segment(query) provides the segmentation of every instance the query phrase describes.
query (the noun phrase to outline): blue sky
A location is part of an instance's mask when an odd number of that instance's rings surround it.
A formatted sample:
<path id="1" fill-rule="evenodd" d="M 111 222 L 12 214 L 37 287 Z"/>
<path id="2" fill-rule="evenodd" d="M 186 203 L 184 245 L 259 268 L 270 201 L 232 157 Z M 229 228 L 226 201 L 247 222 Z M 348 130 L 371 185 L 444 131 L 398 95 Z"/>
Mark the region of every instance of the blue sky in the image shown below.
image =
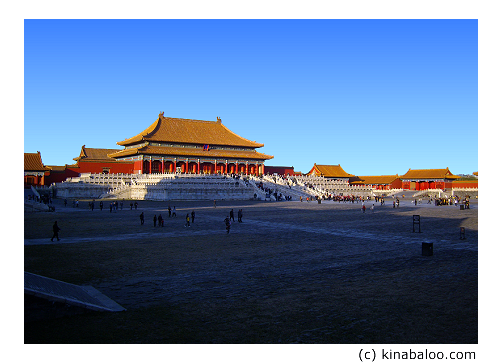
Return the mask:
<path id="1" fill-rule="evenodd" d="M 93 148 L 121 148 L 115 143 L 138 134 L 155 121 L 160 111 L 165 111 L 165 116 L 216 121 L 217 115 L 228 128 L 241 136 L 265 144 L 259 151 L 275 156 L 266 165 L 293 166 L 296 171 L 308 172 L 314 164 L 340 164 L 346 172 L 358 175 L 403 174 L 410 168 L 448 168 L 456 174 L 478 171 L 478 20 L 451 20 L 24 20 L 24 152 L 41 152 L 44 165 L 72 164 L 82 145 Z"/>

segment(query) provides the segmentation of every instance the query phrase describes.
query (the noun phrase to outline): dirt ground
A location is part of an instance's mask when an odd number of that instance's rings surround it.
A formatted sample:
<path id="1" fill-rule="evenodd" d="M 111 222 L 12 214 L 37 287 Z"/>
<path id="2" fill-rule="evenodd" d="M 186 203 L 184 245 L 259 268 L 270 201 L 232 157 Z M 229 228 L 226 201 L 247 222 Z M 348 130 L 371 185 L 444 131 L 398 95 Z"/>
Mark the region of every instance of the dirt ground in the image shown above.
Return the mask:
<path id="1" fill-rule="evenodd" d="M 65 207 L 57 199 L 55 212 L 25 213 L 24 270 L 77 285 L 91 285 L 127 309 L 123 312 L 103 313 L 86 311 L 63 315 L 42 313 L 41 306 L 25 299 L 25 343 L 377 343 L 463 344 L 478 342 L 478 203 L 472 200 L 471 210 L 461 210 L 456 206 L 413 205 L 409 199 L 402 200 L 400 208 L 393 208 L 391 199 L 387 199 L 385 207 L 376 202 L 374 210 L 361 211 L 361 204 L 349 203 L 218 201 L 216 209 L 210 201 L 138 202 L 138 209 L 131 210 L 126 200 L 123 209 L 110 213 L 108 200 L 103 210 L 88 210 L 88 201 L 80 201 L 79 208 Z M 232 208 L 236 219 L 227 235 L 223 221 Z M 59 242 L 51 242 L 52 225 L 56 219 L 61 229 Z M 422 256 L 422 242 L 433 243 L 434 255 Z M 165 219 L 165 227 L 152 227 L 155 213 Z M 195 210 L 196 217 L 190 228 L 185 226 L 185 216 Z M 413 215 L 420 215 L 420 233 L 413 231 Z M 177 217 L 168 217 L 168 204 L 177 208 Z M 236 221 L 238 209 L 243 209 L 243 222 Z M 460 239 L 460 227 L 465 227 L 465 239 Z M 139 215 L 145 213 L 145 225 L 140 224 Z M 55 305 L 51 310 L 61 312 Z"/>

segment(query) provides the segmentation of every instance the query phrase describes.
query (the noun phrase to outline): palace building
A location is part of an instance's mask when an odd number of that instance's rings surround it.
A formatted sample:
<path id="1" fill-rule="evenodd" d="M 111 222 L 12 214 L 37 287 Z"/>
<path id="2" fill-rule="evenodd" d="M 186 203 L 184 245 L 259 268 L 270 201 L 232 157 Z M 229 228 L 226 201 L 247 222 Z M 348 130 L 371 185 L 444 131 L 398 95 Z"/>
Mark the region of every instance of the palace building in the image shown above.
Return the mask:
<path id="1" fill-rule="evenodd" d="M 308 175 L 321 176 L 327 179 L 343 181 L 348 182 L 350 178 L 355 176 L 344 171 L 340 164 L 336 165 L 318 165 L 315 163 L 311 170 L 306 174 Z"/>
<path id="2" fill-rule="evenodd" d="M 116 143 L 126 148 L 109 154 L 108 157 L 120 162 L 133 163 L 133 173 L 171 173 L 175 172 L 199 174 L 208 174 L 241 173 L 255 175 L 264 174 L 264 162 L 274 157 L 261 153 L 255 149 L 265 146 L 263 144 L 248 140 L 234 133 L 221 123 L 221 119 L 217 117 L 217 121 L 208 121 L 165 117 L 162 111 L 156 121 L 143 131 L 135 136 Z"/>
<path id="3" fill-rule="evenodd" d="M 50 169 L 45 166 L 44 165 L 41 158 L 41 154 L 39 151 L 36 153 L 24 153 L 24 187 L 27 188 L 31 186 L 44 186 L 46 183 L 45 178 L 50 174 Z"/>
<path id="4" fill-rule="evenodd" d="M 47 184 L 62 182 L 68 178 L 77 177 L 83 173 L 93 173 L 97 174 L 101 173 L 108 174 L 114 174 L 123 173 L 128 174 L 133 173 L 134 162 L 128 162 L 118 161 L 108 156 L 109 154 L 118 152 L 120 149 L 89 148 L 84 145 L 81 148 L 79 156 L 72 159 L 76 162 L 70 165 L 58 166 L 50 165 L 46 166 L 50 171 L 50 175 L 46 179 Z"/>
<path id="5" fill-rule="evenodd" d="M 372 186 L 373 189 L 379 190 L 402 189 L 402 182 L 399 176 L 397 175 L 391 175 L 369 176 L 357 176 L 350 179 L 350 185 L 367 185 Z"/>
<path id="6" fill-rule="evenodd" d="M 453 175 L 448 168 L 444 169 L 414 169 L 416 170 L 409 169 L 408 172 L 400 177 L 403 189 L 412 190 L 441 189 L 452 188 L 454 181 L 460 178 L 460 176 Z"/>

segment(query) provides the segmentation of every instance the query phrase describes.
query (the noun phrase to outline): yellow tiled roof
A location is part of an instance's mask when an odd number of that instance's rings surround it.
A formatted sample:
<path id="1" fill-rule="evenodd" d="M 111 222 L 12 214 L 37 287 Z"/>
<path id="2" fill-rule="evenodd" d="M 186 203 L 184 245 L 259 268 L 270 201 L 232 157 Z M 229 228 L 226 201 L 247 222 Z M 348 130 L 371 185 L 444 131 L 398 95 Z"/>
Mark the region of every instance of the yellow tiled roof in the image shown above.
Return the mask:
<path id="1" fill-rule="evenodd" d="M 205 151 L 200 148 L 186 148 L 172 147 L 152 146 L 148 145 L 140 148 L 131 148 L 119 151 L 110 155 L 110 157 L 115 158 L 125 157 L 140 154 L 146 154 L 170 156 L 186 156 L 202 158 L 221 158 L 244 159 L 252 159 L 265 160 L 274 158 L 273 156 L 260 153 L 254 150 L 250 151 L 241 151 L 218 149 L 212 149 Z"/>
<path id="2" fill-rule="evenodd" d="M 117 143 L 119 145 L 125 146 L 134 144 L 143 141 L 166 142 L 170 142 L 192 144 L 202 144 L 236 146 L 251 147 L 255 148 L 265 146 L 263 144 L 248 140 L 234 133 L 222 124 L 220 118 L 216 122 L 209 121 L 186 119 L 166 117 L 161 113 L 155 122 L 142 132 L 133 137 Z"/>
<path id="3" fill-rule="evenodd" d="M 308 173 L 308 175 L 312 174 L 314 171 L 316 175 L 321 175 L 321 176 L 329 178 L 340 177 L 342 178 L 353 177 L 354 175 L 346 173 L 340 165 L 320 165 L 314 164 L 313 168 Z"/>
<path id="4" fill-rule="evenodd" d="M 445 179 L 443 178 L 450 179 L 456 179 L 461 177 L 452 174 L 448 168 L 444 169 L 414 169 L 416 170 L 409 169 L 407 173 L 399 177 L 402 179 Z"/>
<path id="5" fill-rule="evenodd" d="M 399 178 L 401 178 L 397 175 L 384 175 L 380 176 L 358 176 L 362 183 L 369 185 L 378 184 L 390 184 L 395 180 Z"/>
<path id="6" fill-rule="evenodd" d="M 115 153 L 121 150 L 117 149 L 112 149 L 92 148 L 88 148 L 83 144 L 79 157 L 73 159 L 77 161 L 83 160 L 88 161 L 112 161 L 114 160 L 107 155 L 109 154 Z"/>
<path id="7" fill-rule="evenodd" d="M 49 168 L 48 169 L 54 172 L 56 171 L 60 172 L 64 172 L 66 168 L 66 166 L 58 166 L 54 165 L 50 165 L 45 167 Z"/>
<path id="8" fill-rule="evenodd" d="M 36 152 L 38 153 L 24 153 L 24 170 L 27 171 L 47 171 L 48 169 L 43 165 L 40 152 Z"/>

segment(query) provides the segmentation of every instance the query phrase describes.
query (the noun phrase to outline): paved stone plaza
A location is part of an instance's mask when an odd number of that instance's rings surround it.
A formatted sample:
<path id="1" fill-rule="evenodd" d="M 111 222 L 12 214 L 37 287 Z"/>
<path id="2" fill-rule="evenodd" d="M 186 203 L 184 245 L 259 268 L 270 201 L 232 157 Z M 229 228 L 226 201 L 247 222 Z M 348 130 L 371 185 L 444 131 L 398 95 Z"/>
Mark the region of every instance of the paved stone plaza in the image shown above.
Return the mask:
<path id="1" fill-rule="evenodd" d="M 460 210 L 458 206 L 413 205 L 410 199 L 403 199 L 398 209 L 393 208 L 391 199 L 386 199 L 385 207 L 376 202 L 374 211 L 370 210 L 373 201 L 368 201 L 366 213 L 361 212 L 361 204 L 331 202 L 281 202 L 217 201 L 217 208 L 209 201 L 174 201 L 166 202 L 138 201 L 138 209 L 130 210 L 129 201 L 125 201 L 123 210 L 110 212 L 108 200 L 103 210 L 88 210 L 88 201 L 80 201 L 79 208 L 63 207 L 60 200 L 56 200 L 56 213 L 25 213 L 25 271 L 80 285 L 91 285 L 128 310 L 120 313 L 90 313 L 25 324 L 25 342 L 252 343 L 478 343 L 478 201 L 472 201 L 470 210 Z M 51 242 L 51 227 L 56 219 L 61 230 L 59 242 Z M 86 322 L 79 334 L 63 335 L 78 320 Z M 235 218 L 228 235 L 223 221 L 232 208 Z M 434 255 L 422 256 L 422 242 L 433 243 Z M 421 217 L 421 233 L 413 233 L 413 214 Z M 162 213 L 165 227 L 153 227 L 153 217 Z M 195 210 L 196 216 L 190 227 L 185 227 L 185 216 Z M 168 218 L 168 204 L 176 207 L 177 217 Z M 237 211 L 243 209 L 243 223 L 237 223 Z M 112 335 L 106 334 L 102 329 L 109 326 L 117 331 Z M 146 224 L 140 225 L 139 215 L 143 211 Z M 465 227 L 465 239 L 460 239 L 460 227 Z"/>

